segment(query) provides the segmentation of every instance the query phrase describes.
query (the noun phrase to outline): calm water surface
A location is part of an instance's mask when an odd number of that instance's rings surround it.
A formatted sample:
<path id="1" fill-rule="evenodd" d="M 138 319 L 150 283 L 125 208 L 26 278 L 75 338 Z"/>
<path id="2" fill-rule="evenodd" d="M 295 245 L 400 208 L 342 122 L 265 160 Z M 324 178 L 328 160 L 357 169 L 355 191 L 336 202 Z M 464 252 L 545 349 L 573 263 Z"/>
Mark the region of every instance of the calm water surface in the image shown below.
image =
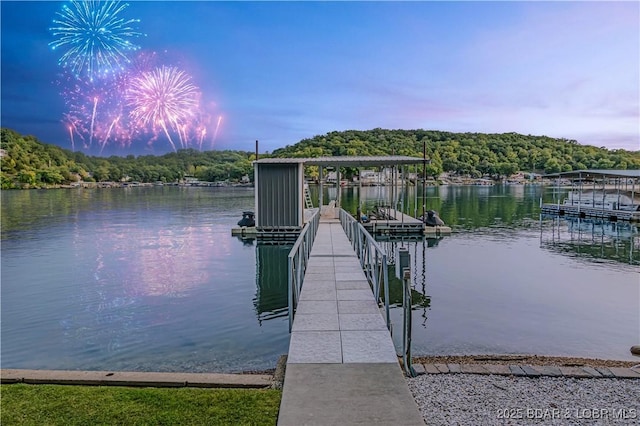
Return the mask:
<path id="1" fill-rule="evenodd" d="M 230 228 L 241 218 L 241 212 L 253 207 L 253 189 L 240 189 L 156 187 L 94 190 L 2 191 L 2 367 L 7 368 L 105 369 L 173 371 L 232 371 L 272 368 L 280 355 L 288 350 L 288 319 L 282 315 L 287 303 L 286 279 L 282 284 L 278 274 L 287 269 L 278 267 L 288 252 L 288 247 L 272 246 L 258 250 L 252 242 L 244 242 L 230 236 Z M 263 277 L 257 276 L 256 257 L 263 261 L 258 271 Z"/>
<path id="2" fill-rule="evenodd" d="M 413 354 L 418 355 L 466 354 L 531 354 L 588 357 L 632 360 L 629 347 L 640 342 L 640 234 L 633 225 L 546 218 L 540 219 L 539 210 L 540 197 L 546 202 L 553 202 L 555 189 L 532 185 L 508 186 L 497 185 L 492 187 L 448 186 L 427 188 L 426 209 L 435 209 L 455 233 L 447 237 L 420 241 L 380 242 L 392 258 L 399 247 L 408 247 L 412 260 L 413 304 Z M 350 188 L 345 191 L 343 203 L 355 212 L 358 199 L 365 199 L 363 211 L 387 198 L 383 188 Z M 390 267 L 391 301 L 399 307 L 402 299 L 401 284 L 395 277 L 394 265 Z M 396 329 L 402 330 L 401 308 L 392 310 Z M 404 197 L 410 213 L 415 205 L 415 194 L 409 193 Z M 418 200 L 418 212 L 423 208 Z"/>
<path id="3" fill-rule="evenodd" d="M 2 191 L 2 368 L 93 369 L 160 371 L 241 371 L 273 368 L 279 356 L 287 352 L 289 339 L 287 314 L 286 261 L 289 246 L 259 245 L 230 236 L 230 229 L 240 219 L 242 210 L 253 209 L 253 189 L 155 187 L 91 190 Z M 414 290 L 414 354 L 528 353 L 630 359 L 629 347 L 640 342 L 640 243 L 636 227 L 538 219 L 539 197 L 550 198 L 548 191 L 536 186 L 498 186 L 489 188 L 459 187 L 428 188 L 426 207 L 436 209 L 456 233 L 438 240 L 381 242 L 391 255 L 404 245 L 411 253 Z M 360 196 L 366 210 L 387 197 L 384 188 L 363 188 Z M 343 204 L 355 212 L 358 188 L 344 189 Z M 399 281 L 392 281 L 391 302 L 400 302 Z M 405 193 L 406 210 L 415 210 L 415 194 Z M 400 327 L 400 309 L 393 309 L 394 322 Z"/>

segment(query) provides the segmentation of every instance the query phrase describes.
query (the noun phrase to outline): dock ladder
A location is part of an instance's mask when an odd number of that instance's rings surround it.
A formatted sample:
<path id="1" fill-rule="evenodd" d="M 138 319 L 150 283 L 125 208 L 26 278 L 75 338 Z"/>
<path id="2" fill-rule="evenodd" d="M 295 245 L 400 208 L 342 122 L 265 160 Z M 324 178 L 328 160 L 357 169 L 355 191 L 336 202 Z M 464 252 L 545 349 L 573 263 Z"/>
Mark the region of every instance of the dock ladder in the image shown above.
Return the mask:
<path id="1" fill-rule="evenodd" d="M 311 199 L 309 187 L 307 182 L 305 182 L 304 185 L 304 194 L 305 204 L 305 208 L 310 209 L 314 208 L 313 207 L 313 204 Z"/>

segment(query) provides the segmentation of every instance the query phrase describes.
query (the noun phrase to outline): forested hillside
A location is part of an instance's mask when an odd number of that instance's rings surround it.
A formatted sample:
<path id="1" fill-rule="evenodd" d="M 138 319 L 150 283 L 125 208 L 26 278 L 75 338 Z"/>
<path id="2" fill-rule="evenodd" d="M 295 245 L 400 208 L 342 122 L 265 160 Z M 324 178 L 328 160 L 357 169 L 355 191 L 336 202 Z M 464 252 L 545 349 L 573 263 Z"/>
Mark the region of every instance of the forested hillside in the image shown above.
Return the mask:
<path id="1" fill-rule="evenodd" d="M 9 129 L 2 128 L 1 134 L 0 148 L 4 150 L 0 176 L 3 188 L 24 187 L 40 187 L 70 183 L 80 179 L 84 181 L 119 181 L 123 179 L 142 182 L 175 182 L 189 174 L 203 181 L 238 180 L 245 174 L 252 175 L 254 154 L 241 151 L 208 151 L 184 150 L 159 156 L 94 157 L 78 152 L 72 152 L 54 145 L 44 144 L 32 136 L 23 136 Z"/>
<path id="2" fill-rule="evenodd" d="M 274 156 L 306 157 L 346 155 L 405 155 L 422 157 L 424 144 L 426 148 L 426 156 L 432 160 L 428 168 L 428 174 L 435 176 L 444 171 L 457 174 L 478 177 L 482 175 L 505 176 L 521 171 L 533 171 L 541 173 L 550 173 L 591 168 L 606 169 L 640 169 L 640 151 L 609 150 L 592 146 L 579 145 L 576 141 L 510 133 L 501 134 L 459 133 L 419 130 L 395 130 L 376 129 L 368 131 L 355 131 L 333 132 L 301 141 L 297 144 L 273 151 Z"/>
<path id="3" fill-rule="evenodd" d="M 456 133 L 420 130 L 395 130 L 376 129 L 368 131 L 353 131 L 333 132 L 300 141 L 294 145 L 275 150 L 271 155 L 277 157 L 307 157 L 349 155 L 405 155 L 422 157 L 423 144 L 430 162 L 426 172 L 433 177 L 443 172 L 476 177 L 484 175 L 507 176 L 518 171 L 531 171 L 546 173 L 590 168 L 611 169 L 640 169 L 640 151 L 611 150 L 579 144 L 575 141 L 510 133 L 502 134 Z M 78 181 L 118 181 L 125 179 L 142 182 L 176 182 L 188 174 L 204 181 L 238 180 L 245 174 L 252 176 L 252 161 L 256 158 L 254 153 L 242 151 L 208 151 L 184 150 L 159 156 L 93 157 L 40 142 L 34 136 L 23 136 L 12 130 L 2 128 L 0 146 L 3 151 L 0 177 L 3 188 L 52 186 Z"/>

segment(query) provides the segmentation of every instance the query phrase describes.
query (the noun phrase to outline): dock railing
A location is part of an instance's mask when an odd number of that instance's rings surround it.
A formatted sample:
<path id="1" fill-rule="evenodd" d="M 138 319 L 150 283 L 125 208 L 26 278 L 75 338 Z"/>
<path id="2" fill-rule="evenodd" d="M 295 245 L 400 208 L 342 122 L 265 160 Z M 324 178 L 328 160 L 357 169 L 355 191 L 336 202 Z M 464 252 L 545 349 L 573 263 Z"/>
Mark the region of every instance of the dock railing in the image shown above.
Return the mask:
<path id="1" fill-rule="evenodd" d="M 387 256 L 385 252 L 364 227 L 358 222 L 347 212 L 343 209 L 339 209 L 339 216 L 340 222 L 352 245 L 360 260 L 361 266 L 372 288 L 375 300 L 380 303 L 382 289 L 384 292 L 384 300 L 386 323 L 387 327 L 391 332 L 391 327 L 389 301 L 389 287 L 387 269 Z"/>
<path id="2" fill-rule="evenodd" d="M 317 231 L 319 226 L 320 216 L 320 210 L 319 207 L 304 226 L 288 255 L 288 300 L 289 322 L 289 332 L 291 332 L 296 308 L 300 295 L 306 269 Z"/>

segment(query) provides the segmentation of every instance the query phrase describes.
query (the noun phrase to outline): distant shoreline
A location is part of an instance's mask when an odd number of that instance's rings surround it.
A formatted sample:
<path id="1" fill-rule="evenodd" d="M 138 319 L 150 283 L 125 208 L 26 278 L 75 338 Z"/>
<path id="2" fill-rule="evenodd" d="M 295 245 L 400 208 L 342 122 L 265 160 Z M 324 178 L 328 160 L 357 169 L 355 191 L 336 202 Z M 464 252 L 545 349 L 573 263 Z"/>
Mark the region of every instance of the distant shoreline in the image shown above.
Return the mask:
<path id="1" fill-rule="evenodd" d="M 162 187 L 166 186 L 177 187 L 208 187 L 231 188 L 253 188 L 253 184 L 218 182 L 203 182 L 181 183 L 141 183 L 137 182 L 133 183 L 121 182 L 79 182 L 72 184 L 66 184 L 17 188 L 10 188 L 6 190 L 55 189 L 99 189 L 122 188 L 145 187 Z"/>

